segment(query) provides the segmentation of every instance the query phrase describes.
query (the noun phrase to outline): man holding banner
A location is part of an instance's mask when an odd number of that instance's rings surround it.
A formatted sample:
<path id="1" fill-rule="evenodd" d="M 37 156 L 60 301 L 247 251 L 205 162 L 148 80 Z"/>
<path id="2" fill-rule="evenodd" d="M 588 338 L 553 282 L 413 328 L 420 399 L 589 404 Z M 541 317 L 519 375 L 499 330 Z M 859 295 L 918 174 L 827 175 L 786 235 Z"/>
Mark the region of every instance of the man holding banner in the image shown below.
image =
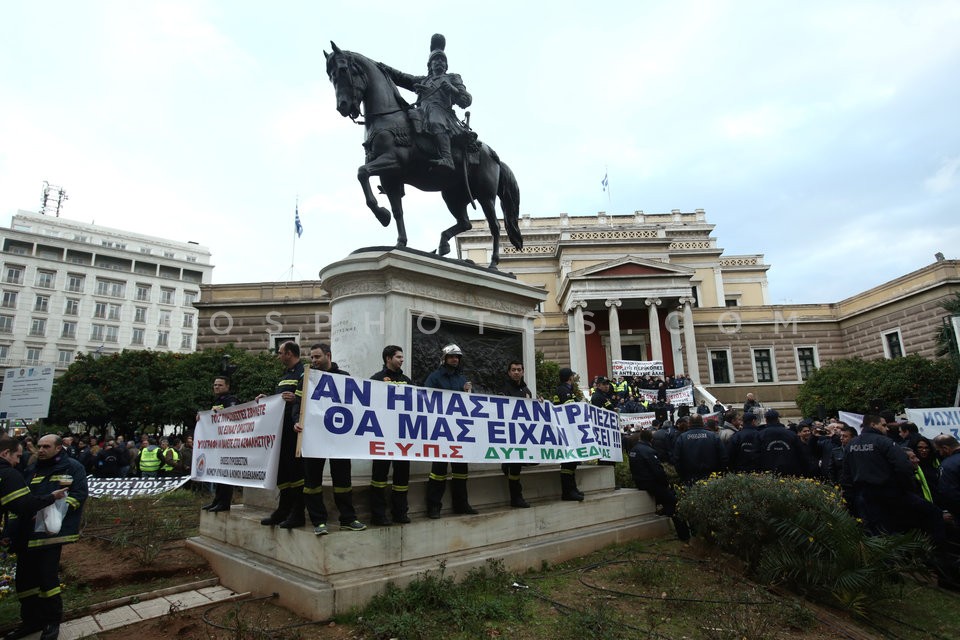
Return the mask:
<path id="1" fill-rule="evenodd" d="M 578 488 L 576 482 L 576 469 L 580 462 L 567 462 L 560 465 L 561 499 L 565 501 L 583 501 L 585 496 Z M 577 396 L 574 386 L 578 376 L 571 368 L 562 368 L 559 373 L 560 382 L 557 388 L 557 404 L 563 404 L 582 401 Z"/>
<path id="2" fill-rule="evenodd" d="M 505 382 L 501 394 L 507 396 L 528 399 L 532 398 L 532 393 L 523 380 L 524 368 L 522 362 L 515 360 L 509 363 Z M 510 506 L 517 508 L 529 508 L 530 504 L 525 501 L 522 494 L 522 486 L 520 482 L 520 476 L 522 465 L 518 463 L 501 464 L 501 469 L 508 479 L 508 485 L 510 496 Z"/>
<path id="3" fill-rule="evenodd" d="M 216 376 L 213 383 L 213 391 L 216 397 L 211 410 L 216 411 L 239 404 L 238 399 L 230 393 L 230 380 L 224 376 Z M 212 512 L 230 511 L 231 507 L 233 494 L 233 485 L 223 482 L 215 483 L 215 497 L 211 503 L 202 507 L 202 509 Z"/>
<path id="4" fill-rule="evenodd" d="M 371 520 L 374 525 L 385 526 L 392 524 L 386 513 L 386 488 L 391 465 L 393 469 L 393 481 L 390 504 L 393 523 L 404 524 L 411 522 L 408 516 L 408 495 L 410 471 L 410 462 L 406 460 L 374 459 L 372 463 L 371 484 Z M 370 379 L 401 385 L 410 385 L 413 381 L 401 371 L 405 356 L 400 346 L 388 345 L 383 349 L 382 356 L 384 366 L 382 370 L 372 375 Z"/>
<path id="5" fill-rule="evenodd" d="M 425 387 L 437 389 L 470 392 L 473 386 L 462 373 L 462 352 L 456 344 L 449 344 L 443 348 L 439 368 L 430 374 L 424 382 Z M 426 490 L 427 512 L 428 518 L 438 519 L 442 508 L 441 503 L 445 488 L 448 466 L 447 462 L 437 461 L 432 463 Z M 454 513 L 474 515 L 478 513 L 468 502 L 466 482 L 468 478 L 468 463 L 448 463 L 452 473 L 451 484 Z"/>

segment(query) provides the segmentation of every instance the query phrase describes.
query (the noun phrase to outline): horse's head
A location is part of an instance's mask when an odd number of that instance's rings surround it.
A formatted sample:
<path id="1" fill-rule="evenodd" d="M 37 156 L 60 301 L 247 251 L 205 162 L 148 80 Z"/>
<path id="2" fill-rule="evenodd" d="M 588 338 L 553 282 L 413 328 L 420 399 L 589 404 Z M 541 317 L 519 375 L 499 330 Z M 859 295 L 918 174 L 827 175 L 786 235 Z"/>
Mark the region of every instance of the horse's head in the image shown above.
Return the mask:
<path id="1" fill-rule="evenodd" d="M 363 70 L 350 52 L 341 50 L 331 41 L 333 51 L 329 54 L 324 51 L 328 76 L 335 88 L 338 112 L 343 116 L 355 119 L 360 116 L 361 105 L 366 87 L 367 77 Z"/>

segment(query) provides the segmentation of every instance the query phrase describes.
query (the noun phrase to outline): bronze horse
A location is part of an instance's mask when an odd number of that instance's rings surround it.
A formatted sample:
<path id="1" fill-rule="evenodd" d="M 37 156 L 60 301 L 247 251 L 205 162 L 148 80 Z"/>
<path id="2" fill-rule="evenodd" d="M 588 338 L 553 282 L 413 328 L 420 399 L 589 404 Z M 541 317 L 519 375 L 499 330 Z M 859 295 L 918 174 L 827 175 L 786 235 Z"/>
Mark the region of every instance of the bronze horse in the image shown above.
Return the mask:
<path id="1" fill-rule="evenodd" d="M 376 62 L 360 54 L 341 50 L 331 41 L 333 52 L 325 55 L 328 75 L 335 88 L 338 113 L 354 120 L 362 115 L 365 119 L 365 135 L 366 163 L 359 167 L 358 174 L 367 205 L 384 227 L 389 226 L 391 211 L 379 205 L 370 185 L 370 176 L 380 176 L 381 192 L 387 196 L 398 231 L 397 247 L 405 247 L 407 242 L 402 205 L 405 183 L 424 191 L 439 191 L 456 223 L 442 232 L 437 254 L 443 256 L 450 252 L 450 239 L 472 227 L 466 210 L 474 198 L 478 201 L 486 217 L 493 240 L 490 268 L 496 269 L 500 255 L 500 230 L 495 207 L 496 197 L 500 197 L 507 235 L 515 249 L 523 248 L 519 225 L 519 186 L 513 173 L 485 143 L 479 143 L 479 163 L 466 163 L 462 146 L 455 144 L 453 152 L 456 171 L 440 173 L 429 164 L 429 155 L 420 149 L 407 112 L 411 107 L 403 100 L 396 85 L 378 66 Z"/>

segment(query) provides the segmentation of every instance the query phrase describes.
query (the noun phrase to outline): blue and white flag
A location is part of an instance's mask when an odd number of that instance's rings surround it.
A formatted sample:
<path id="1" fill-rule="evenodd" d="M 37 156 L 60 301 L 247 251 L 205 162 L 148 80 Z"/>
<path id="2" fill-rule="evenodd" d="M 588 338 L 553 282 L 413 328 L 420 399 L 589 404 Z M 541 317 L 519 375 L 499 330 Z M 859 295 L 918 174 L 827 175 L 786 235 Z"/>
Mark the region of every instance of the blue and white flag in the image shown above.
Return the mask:
<path id="1" fill-rule="evenodd" d="M 603 191 L 607 191 L 608 187 L 608 175 L 606 172 L 602 181 Z"/>
<path id="2" fill-rule="evenodd" d="M 303 227 L 299 217 L 298 208 L 295 211 L 295 231 L 298 237 L 302 237 Z"/>

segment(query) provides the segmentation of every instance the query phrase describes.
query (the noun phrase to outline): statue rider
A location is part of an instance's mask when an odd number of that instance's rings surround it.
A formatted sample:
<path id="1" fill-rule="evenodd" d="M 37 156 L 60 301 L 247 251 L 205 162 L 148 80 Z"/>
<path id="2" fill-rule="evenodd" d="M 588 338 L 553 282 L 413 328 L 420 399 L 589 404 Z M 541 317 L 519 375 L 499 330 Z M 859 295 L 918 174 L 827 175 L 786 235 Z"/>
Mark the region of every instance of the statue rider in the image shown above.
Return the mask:
<path id="1" fill-rule="evenodd" d="M 451 137 L 469 133 L 461 123 L 452 109 L 454 104 L 462 108 L 469 107 L 473 99 L 467 91 L 459 74 L 447 73 L 448 66 L 445 51 L 445 37 L 436 33 L 431 39 L 431 51 L 428 60 L 428 76 L 419 76 L 403 73 L 381 63 L 380 67 L 398 86 L 417 93 L 418 97 L 416 105 L 417 109 L 408 111 L 416 132 L 425 132 L 434 138 L 438 148 L 439 158 L 430 161 L 432 165 L 450 170 L 455 169 L 451 151 Z"/>

